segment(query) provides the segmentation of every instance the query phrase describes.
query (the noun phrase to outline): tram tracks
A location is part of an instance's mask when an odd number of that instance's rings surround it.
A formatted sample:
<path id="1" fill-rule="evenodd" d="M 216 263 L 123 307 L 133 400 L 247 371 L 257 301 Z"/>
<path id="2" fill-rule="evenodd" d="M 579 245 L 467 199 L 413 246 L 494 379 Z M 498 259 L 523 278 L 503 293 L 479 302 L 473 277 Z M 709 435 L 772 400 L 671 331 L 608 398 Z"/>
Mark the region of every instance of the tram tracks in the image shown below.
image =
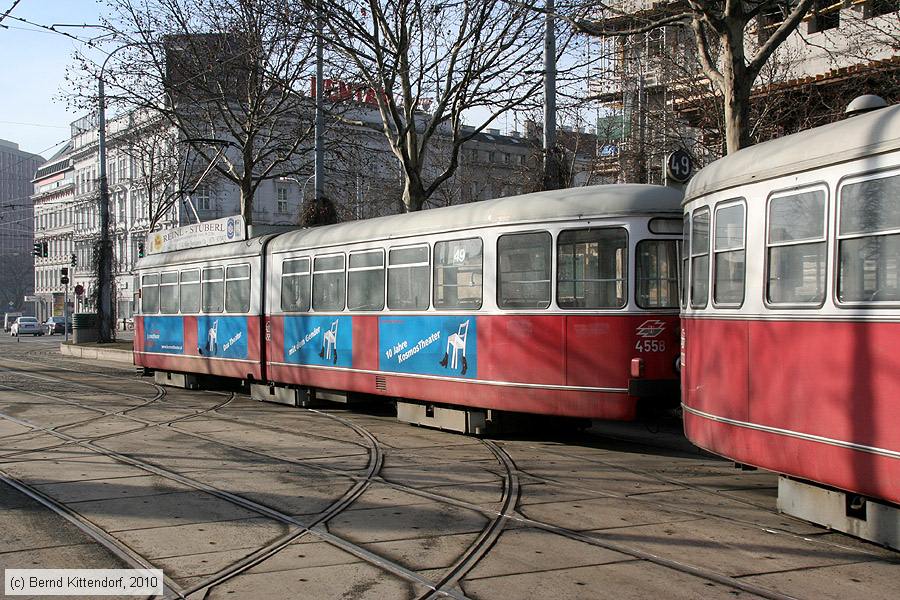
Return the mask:
<path id="1" fill-rule="evenodd" d="M 263 514 L 296 528 L 183 592 L 199 598 L 215 587 L 270 558 L 303 535 L 312 534 L 345 550 L 367 562 L 428 589 L 418 597 L 422 600 L 444 597 L 464 597 L 454 589 L 491 549 L 509 521 L 617 552 L 716 583 L 774 600 L 786 600 L 790 597 L 773 590 L 747 583 L 721 573 L 655 555 L 621 543 L 604 539 L 603 532 L 578 532 L 514 513 L 521 494 L 519 476 L 535 477 L 526 472 L 518 470 L 507 453 L 493 442 L 483 441 L 503 467 L 504 484 L 500 510 L 496 510 L 404 484 L 390 481 L 378 475 L 380 467 L 373 471 L 371 455 L 368 472 L 355 474 L 321 465 L 317 465 L 218 440 L 213 436 L 187 431 L 172 425 L 173 431 L 249 452 L 270 459 L 301 465 L 326 472 L 341 475 L 355 481 L 355 487 L 310 522 L 304 523 L 277 510 L 225 492 L 223 498 L 250 509 L 261 508 Z M 351 505 L 361 494 L 361 488 L 377 483 L 439 502 L 479 512 L 490 518 L 488 523 L 469 546 L 437 581 L 431 581 L 404 567 L 329 533 L 325 528 L 328 521 Z M 320 411 L 310 411 L 351 424 L 350 420 Z M 377 444 L 377 439 L 369 434 L 369 444 Z M 106 449 L 97 447 L 95 451 L 105 453 Z M 217 489 L 197 481 L 201 486 Z M 245 500 L 251 504 L 239 504 Z"/>
<path id="2" fill-rule="evenodd" d="M 434 590 L 438 597 L 449 597 L 462 600 L 466 597 L 451 590 L 438 590 L 436 584 L 416 572 L 329 532 L 322 525 L 345 510 L 364 492 L 383 463 L 383 452 L 373 451 L 370 457 L 368 477 L 360 481 L 309 523 L 243 496 L 216 488 L 194 478 L 177 473 L 143 460 L 98 446 L 90 441 L 85 441 L 0 412 L 0 417 L 15 423 L 59 437 L 93 452 L 205 493 L 290 527 L 294 529 L 200 583 L 194 585 L 184 591 L 173 588 L 175 597 L 187 597 L 201 593 L 205 595 L 207 591 L 269 558 L 303 535 L 311 534 L 359 558 L 409 582 Z M 15 480 L 0 470 L 0 475 L 10 480 Z"/>
<path id="3" fill-rule="evenodd" d="M 778 527 L 705 510 L 674 507 L 670 504 L 637 495 L 631 495 L 599 489 L 595 486 L 589 486 L 533 474 L 524 469 L 521 474 L 531 480 L 543 482 L 552 485 L 563 486 L 569 489 L 580 489 L 589 493 L 667 510 L 671 512 L 699 518 L 709 518 L 788 537 L 829 548 L 874 556 L 882 556 L 876 552 L 857 547 L 849 547 L 816 537 L 797 533 Z M 543 452 L 564 458 L 576 458 L 649 478 L 678 488 L 743 504 L 755 510 L 762 511 L 774 516 L 783 517 L 777 510 L 732 494 L 697 485 L 682 479 L 664 476 L 647 469 L 638 469 L 600 460 L 587 458 L 541 448 Z"/>

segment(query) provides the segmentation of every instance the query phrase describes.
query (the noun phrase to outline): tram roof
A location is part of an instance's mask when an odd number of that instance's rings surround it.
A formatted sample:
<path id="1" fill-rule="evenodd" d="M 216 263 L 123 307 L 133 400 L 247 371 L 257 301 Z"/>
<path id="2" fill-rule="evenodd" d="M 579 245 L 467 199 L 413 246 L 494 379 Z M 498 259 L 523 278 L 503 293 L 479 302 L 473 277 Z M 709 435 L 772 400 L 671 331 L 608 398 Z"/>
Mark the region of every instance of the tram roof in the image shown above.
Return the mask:
<path id="1" fill-rule="evenodd" d="M 149 254 L 139 260 L 135 267 L 136 271 L 175 264 L 183 264 L 206 261 L 212 259 L 220 259 L 225 260 L 262 255 L 263 243 L 266 239 L 271 238 L 272 234 L 251 238 L 246 240 L 154 254 Z"/>
<path id="2" fill-rule="evenodd" d="M 672 213 L 680 215 L 682 193 L 676 189 L 653 185 L 631 184 L 589 186 L 526 194 L 389 216 L 293 231 L 277 236 L 268 247 L 273 252 L 306 247 L 316 247 L 383 239 L 389 239 L 474 228 L 521 223 L 537 223 L 574 218 L 596 218 L 655 213 Z"/>
<path id="3" fill-rule="evenodd" d="M 759 144 L 741 150 L 716 161 L 699 171 L 687 186 L 684 201 L 686 203 L 698 197 L 717 191 L 848 161 L 893 150 L 900 148 L 900 104 L 898 104 Z"/>

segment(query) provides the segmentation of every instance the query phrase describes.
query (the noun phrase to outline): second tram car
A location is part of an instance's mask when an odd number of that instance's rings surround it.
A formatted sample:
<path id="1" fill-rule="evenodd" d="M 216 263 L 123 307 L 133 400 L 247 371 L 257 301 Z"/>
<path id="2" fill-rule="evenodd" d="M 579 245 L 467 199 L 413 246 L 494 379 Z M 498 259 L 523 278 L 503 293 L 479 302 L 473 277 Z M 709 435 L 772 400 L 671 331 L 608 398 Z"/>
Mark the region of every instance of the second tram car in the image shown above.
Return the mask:
<path id="1" fill-rule="evenodd" d="M 140 366 L 177 373 L 208 373 L 248 379 L 271 392 L 301 389 L 325 398 L 361 393 L 398 398 L 398 415 L 406 420 L 468 431 L 479 429 L 478 420 L 457 425 L 452 409 L 492 410 L 598 419 L 634 419 L 640 400 L 678 405 L 678 272 L 681 231 L 681 192 L 657 186 L 622 185 L 589 187 L 539 193 L 290 232 L 255 240 L 157 255 L 139 263 L 142 300 L 135 357 Z M 184 271 L 199 274 L 199 300 L 180 278 Z M 169 326 L 176 342 L 164 345 L 151 337 Z M 193 304 L 179 300 L 186 294 Z"/>
<path id="2" fill-rule="evenodd" d="M 781 473 L 779 503 L 785 511 L 897 547 L 900 542 L 900 359 L 896 346 L 900 338 L 900 106 L 892 106 L 741 150 L 702 169 L 689 185 L 685 197 L 684 305 L 682 313 L 682 396 L 686 434 L 694 444 L 735 461 Z"/>

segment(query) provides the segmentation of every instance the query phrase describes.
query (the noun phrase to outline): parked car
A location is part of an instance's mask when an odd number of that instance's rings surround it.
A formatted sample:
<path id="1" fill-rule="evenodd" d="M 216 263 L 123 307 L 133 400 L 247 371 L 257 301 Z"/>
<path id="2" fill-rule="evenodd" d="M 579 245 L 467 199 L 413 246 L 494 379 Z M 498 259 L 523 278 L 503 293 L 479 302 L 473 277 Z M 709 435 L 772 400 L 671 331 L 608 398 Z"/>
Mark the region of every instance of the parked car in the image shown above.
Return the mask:
<path id="1" fill-rule="evenodd" d="M 25 335 L 30 334 L 36 336 L 40 336 L 44 335 L 44 332 L 40 322 L 34 317 L 21 316 L 23 317 L 18 317 L 11 327 L 10 331 L 10 335 L 15 337 L 21 335 Z"/>
<path id="2" fill-rule="evenodd" d="M 66 321 L 65 317 L 59 316 L 52 317 L 49 317 L 43 325 L 44 331 L 49 335 L 53 335 L 56 333 L 64 334 L 68 330 L 71 334 L 72 328 L 72 324 L 71 320 Z"/>

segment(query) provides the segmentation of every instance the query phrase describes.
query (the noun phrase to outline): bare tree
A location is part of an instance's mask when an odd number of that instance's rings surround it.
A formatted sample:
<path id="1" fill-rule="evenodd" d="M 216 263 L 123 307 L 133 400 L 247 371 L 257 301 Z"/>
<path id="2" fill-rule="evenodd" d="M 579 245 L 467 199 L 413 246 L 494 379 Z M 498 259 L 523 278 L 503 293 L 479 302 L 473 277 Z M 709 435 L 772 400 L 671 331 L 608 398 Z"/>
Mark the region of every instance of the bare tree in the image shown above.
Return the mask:
<path id="1" fill-rule="evenodd" d="M 241 192 L 241 212 L 247 225 L 253 224 L 253 197 L 261 182 L 309 170 L 303 164 L 311 147 L 312 125 L 309 100 L 304 93 L 312 62 L 313 38 L 308 34 L 307 13 L 288 0 L 110 0 L 113 13 L 106 26 L 115 33 L 106 45 L 116 50 L 103 75 L 115 91 L 109 97 L 127 109 L 154 111 L 173 126 L 178 133 L 179 148 L 186 145 Z M 100 75 L 96 63 L 86 65 L 92 78 Z"/>
<path id="2" fill-rule="evenodd" d="M 16 252 L 2 255 L 2 269 L 0 269 L 0 309 L 4 310 L 21 308 L 24 296 L 33 293 L 34 277 L 33 259 L 31 255 Z"/>
<path id="3" fill-rule="evenodd" d="M 141 111 L 132 114 L 131 125 L 122 137 L 114 141 L 119 154 L 129 157 L 133 166 L 133 177 L 130 183 L 131 190 L 138 192 L 142 201 L 141 218 L 147 220 L 148 230 L 153 231 L 165 217 L 170 214 L 180 199 L 200 183 L 199 177 L 204 174 L 204 168 L 210 166 L 190 151 L 189 145 L 184 143 L 179 144 L 177 130 L 158 114 Z M 113 164 L 110 171 L 116 170 Z"/>
<path id="4" fill-rule="evenodd" d="M 459 166 L 461 148 L 500 115 L 540 99 L 543 33 L 543 16 L 526 7 L 498 0 L 462 0 L 444 3 L 427 3 L 416 0 L 346 0 L 321 3 L 329 44 L 348 61 L 353 70 L 352 77 L 369 90 L 381 117 L 382 131 L 405 176 L 401 210 L 418 211 L 453 174 Z M 448 147 L 438 152 L 431 152 L 442 137 Z M 475 121 L 474 127 L 464 128 L 464 117 Z M 312 9 L 317 1 L 306 0 Z M 563 39 L 558 46 L 563 49 L 567 43 Z"/>
<path id="5" fill-rule="evenodd" d="M 752 89 L 761 71 L 776 50 L 798 26 L 814 4 L 814 0 L 799 0 L 792 2 L 777 0 L 685 0 L 664 7 L 645 16 L 636 16 L 634 26 L 624 29 L 607 28 L 603 18 L 572 18 L 579 31 L 595 36 L 628 35 L 676 24 L 689 27 L 692 32 L 697 58 L 704 74 L 719 93 L 724 119 L 726 147 L 728 154 L 750 144 L 750 118 Z M 762 15 L 776 15 L 772 27 L 758 46 L 752 48 L 749 43 L 752 38 L 750 30 Z M 589 0 L 585 14 L 622 15 L 623 11 L 612 3 Z"/>

